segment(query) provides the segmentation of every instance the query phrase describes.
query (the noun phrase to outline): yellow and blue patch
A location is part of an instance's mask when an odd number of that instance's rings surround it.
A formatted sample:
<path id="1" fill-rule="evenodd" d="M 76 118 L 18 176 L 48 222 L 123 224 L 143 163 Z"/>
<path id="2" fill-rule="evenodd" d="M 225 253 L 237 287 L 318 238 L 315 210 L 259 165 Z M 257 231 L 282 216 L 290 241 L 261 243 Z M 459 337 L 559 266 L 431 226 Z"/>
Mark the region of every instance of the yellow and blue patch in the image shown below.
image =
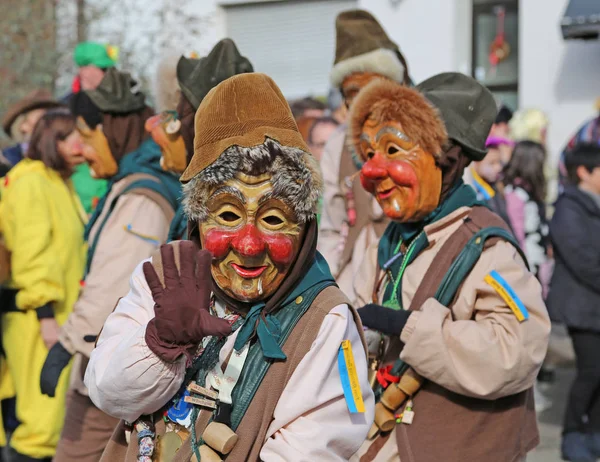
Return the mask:
<path id="1" fill-rule="evenodd" d="M 350 413 L 365 413 L 365 408 L 354 359 L 350 340 L 344 340 L 341 345 L 338 352 L 338 365 L 345 399 Z"/>
<path id="2" fill-rule="evenodd" d="M 500 275 L 497 271 L 493 270 L 483 280 L 492 287 L 507 304 L 517 318 L 519 322 L 524 322 L 530 317 L 525 306 L 511 286 Z"/>
<path id="3" fill-rule="evenodd" d="M 149 242 L 159 247 L 160 243 L 160 242 L 158 237 L 145 234 L 138 232 L 134 230 L 131 224 L 129 224 L 124 226 L 124 230 L 129 233 L 147 242 Z"/>
<path id="4" fill-rule="evenodd" d="M 476 172 L 474 168 L 471 170 L 474 182 L 474 186 L 476 190 L 485 200 L 489 200 L 495 196 L 495 192 L 491 185 L 490 185 Z"/>

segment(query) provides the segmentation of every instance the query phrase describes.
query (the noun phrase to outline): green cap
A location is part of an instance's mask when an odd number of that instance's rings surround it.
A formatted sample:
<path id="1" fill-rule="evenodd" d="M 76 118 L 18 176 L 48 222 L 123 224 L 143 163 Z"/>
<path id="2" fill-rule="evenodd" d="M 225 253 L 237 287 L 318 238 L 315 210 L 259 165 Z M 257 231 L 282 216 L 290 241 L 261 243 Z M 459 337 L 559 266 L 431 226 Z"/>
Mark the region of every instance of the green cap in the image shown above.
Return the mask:
<path id="1" fill-rule="evenodd" d="M 177 77 L 182 92 L 196 110 L 201 102 L 209 91 L 223 81 L 237 74 L 253 72 L 253 66 L 247 58 L 241 55 L 234 42 L 227 38 L 218 42 L 207 56 L 199 59 L 189 59 L 182 56 L 177 65 Z"/>
<path id="2" fill-rule="evenodd" d="M 113 68 L 107 70 L 99 86 L 93 90 L 88 90 L 85 92 L 100 111 L 106 113 L 125 114 L 139 111 L 145 107 L 145 95 L 141 92 L 131 90 L 138 84 L 127 72 L 120 72 Z"/>
<path id="3" fill-rule="evenodd" d="M 75 48 L 74 55 L 74 61 L 78 67 L 82 67 L 92 65 L 104 69 L 116 66 L 118 58 L 118 48 L 110 45 L 107 45 L 96 42 L 88 42 L 80 42 Z"/>
<path id="4" fill-rule="evenodd" d="M 416 89 L 422 93 L 439 111 L 446 128 L 449 138 L 457 143 L 472 160 L 478 161 L 484 158 L 487 153 L 485 143 L 497 114 L 497 106 L 493 95 L 488 89 L 474 79 L 461 73 L 449 72 L 436 75 L 417 85 Z"/>

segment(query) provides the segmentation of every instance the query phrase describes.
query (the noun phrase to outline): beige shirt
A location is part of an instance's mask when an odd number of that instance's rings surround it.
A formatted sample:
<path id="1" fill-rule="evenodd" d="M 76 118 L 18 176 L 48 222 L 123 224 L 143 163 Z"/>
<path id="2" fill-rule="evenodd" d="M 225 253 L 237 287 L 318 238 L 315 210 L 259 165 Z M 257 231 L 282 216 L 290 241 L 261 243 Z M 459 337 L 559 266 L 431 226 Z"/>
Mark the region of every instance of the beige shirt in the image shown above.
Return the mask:
<path id="1" fill-rule="evenodd" d="M 340 268 L 340 262 L 345 243 L 345 239 L 342 232 L 347 216 L 345 198 L 340 183 L 340 163 L 347 127 L 343 124 L 332 134 L 324 148 L 320 164 L 324 181 L 323 207 L 320 219 L 318 247 L 319 252 L 325 257 L 340 288 L 346 295 L 355 307 L 359 307 L 371 301 L 371 293 L 376 274 L 376 259 L 378 239 L 372 226 L 364 227 L 354 245 L 351 261 L 344 268 Z M 373 197 L 371 209 L 372 216 L 381 217 L 383 212 Z"/>
<path id="2" fill-rule="evenodd" d="M 260 456 L 262 461 L 347 461 L 364 440 L 374 417 L 374 397 L 368 382 L 366 355 L 355 322 L 346 304 L 333 307 L 325 317 L 318 334 L 309 352 L 297 366 L 278 401 Z M 145 340 L 146 325 L 154 316 L 154 302 L 140 263 L 131 276 L 130 293 L 120 301 L 115 311 L 108 317 L 96 348 L 92 353 L 85 377 L 91 399 L 101 410 L 117 418 L 134 422 L 141 414 L 150 414 L 161 408 L 177 393 L 184 379 L 186 369 L 184 356 L 173 363 L 164 362 L 149 349 Z M 337 360 L 339 348 L 343 340 L 350 340 L 366 412 L 362 414 L 349 414 L 344 396 Z M 229 336 L 218 356 L 222 365 L 230 355 L 237 336 L 237 331 Z"/>
<path id="3" fill-rule="evenodd" d="M 451 310 L 432 298 L 425 302 L 418 312 L 412 313 L 400 336 L 405 345 L 399 357 L 422 376 L 455 393 L 480 399 L 493 400 L 524 391 L 533 385 L 547 349 L 550 330 L 550 321 L 542 296 L 541 287 L 535 276 L 528 271 L 516 249 L 506 241 L 500 241 L 484 251 L 471 272 L 465 280 Z M 459 227 L 470 209 L 464 206 L 438 222 L 424 228 L 430 245 L 405 271 L 402 286 L 403 307 L 408 307 L 424 275 L 435 262 L 436 256 L 446 241 Z M 529 320 L 520 322 L 504 300 L 484 279 L 492 270 L 496 270 L 518 296 L 529 313 Z M 396 438 L 392 436 L 378 454 L 376 461 L 398 460 Z M 357 460 L 372 443 L 367 441 L 352 460 Z"/>
<path id="4" fill-rule="evenodd" d="M 85 336 L 97 336 L 109 314 L 113 311 L 119 299 L 127 293 L 129 276 L 139 261 L 150 256 L 167 238 L 170 221 L 163 208 L 150 198 L 132 191 L 119 198 L 100 235 L 90 270 L 85 279 L 85 284 L 71 314 L 61 329 L 59 340 L 64 347 L 75 356 L 71 379 L 71 386 L 82 394 L 88 394 L 82 381 L 86 362 L 94 347 L 94 341 L 83 340 Z M 114 185 L 107 199 L 106 205 L 132 182 L 129 176 Z M 89 243 L 93 242 L 108 210 L 108 205 L 90 232 Z"/>

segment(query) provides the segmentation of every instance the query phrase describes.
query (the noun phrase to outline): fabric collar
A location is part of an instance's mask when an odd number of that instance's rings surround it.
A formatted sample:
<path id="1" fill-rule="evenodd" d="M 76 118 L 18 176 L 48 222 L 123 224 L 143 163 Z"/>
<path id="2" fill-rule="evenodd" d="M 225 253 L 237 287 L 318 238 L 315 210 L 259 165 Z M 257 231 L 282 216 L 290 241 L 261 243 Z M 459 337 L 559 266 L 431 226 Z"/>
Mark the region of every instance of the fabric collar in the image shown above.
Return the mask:
<path id="1" fill-rule="evenodd" d="M 389 261 L 400 242 L 408 243 L 423 230 L 425 226 L 432 224 L 451 214 L 458 209 L 465 206 L 472 207 L 479 204 L 474 191 L 471 187 L 466 185 L 460 180 L 449 193 L 445 201 L 441 204 L 428 216 L 420 222 L 416 223 L 405 223 L 391 222 L 388 226 L 381 239 L 378 250 L 378 263 L 381 268 Z M 415 257 L 419 254 L 415 251 Z"/>
<path id="2" fill-rule="evenodd" d="M 285 360 L 286 356 L 279 345 L 279 341 L 281 334 L 281 327 L 278 319 L 270 312 L 265 313 L 266 303 L 262 302 L 252 306 L 246 317 L 244 323 L 240 328 L 234 345 L 235 351 L 240 351 L 243 347 L 252 337 L 256 333 L 259 342 L 265 358 L 276 360 Z M 327 263 L 321 254 L 317 252 L 314 257 L 308 271 L 286 298 L 281 302 L 279 307 L 284 307 L 291 303 L 301 295 L 317 284 L 327 280 L 335 282 Z"/>

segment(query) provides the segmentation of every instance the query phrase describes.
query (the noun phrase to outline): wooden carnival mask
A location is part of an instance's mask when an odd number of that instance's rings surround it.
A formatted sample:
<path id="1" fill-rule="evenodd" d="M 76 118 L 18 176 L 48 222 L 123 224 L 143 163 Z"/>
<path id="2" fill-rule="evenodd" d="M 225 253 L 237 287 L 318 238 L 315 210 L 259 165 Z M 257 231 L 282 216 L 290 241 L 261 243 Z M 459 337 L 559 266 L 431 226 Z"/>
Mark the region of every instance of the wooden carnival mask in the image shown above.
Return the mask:
<path id="1" fill-rule="evenodd" d="M 292 208 L 282 200 L 272 197 L 273 187 L 271 173 L 257 176 L 237 173 L 235 177 L 216 187 L 211 193 L 207 203 L 208 217 L 199 226 L 202 247 L 210 251 L 214 256 L 211 270 L 213 278 L 222 290 L 233 298 L 246 302 L 255 302 L 266 298 L 274 293 L 288 273 L 300 249 L 305 226 L 299 223 Z"/>
<path id="2" fill-rule="evenodd" d="M 118 165 L 112 154 L 101 124 L 92 129 L 87 125 L 83 117 L 79 116 L 76 120 L 76 127 L 82 139 L 83 145 L 82 153 L 89 165 L 91 176 L 95 178 L 109 178 L 115 175 L 118 171 Z"/>
<path id="3" fill-rule="evenodd" d="M 146 131 L 150 133 L 155 142 L 159 145 L 162 153 L 161 162 L 161 167 L 165 170 L 181 174 L 187 166 L 186 148 L 181 133 L 181 123 L 175 111 L 165 111 L 148 119 L 145 124 Z"/>
<path id="4" fill-rule="evenodd" d="M 369 192 L 373 194 L 387 216 L 398 222 L 415 222 L 420 221 L 436 209 L 439 203 L 442 183 L 442 175 L 433 155 L 425 150 L 405 133 L 401 124 L 396 121 L 381 121 L 370 116 L 363 124 L 360 140 L 361 155 L 365 161 L 360 174 L 362 186 Z"/>

